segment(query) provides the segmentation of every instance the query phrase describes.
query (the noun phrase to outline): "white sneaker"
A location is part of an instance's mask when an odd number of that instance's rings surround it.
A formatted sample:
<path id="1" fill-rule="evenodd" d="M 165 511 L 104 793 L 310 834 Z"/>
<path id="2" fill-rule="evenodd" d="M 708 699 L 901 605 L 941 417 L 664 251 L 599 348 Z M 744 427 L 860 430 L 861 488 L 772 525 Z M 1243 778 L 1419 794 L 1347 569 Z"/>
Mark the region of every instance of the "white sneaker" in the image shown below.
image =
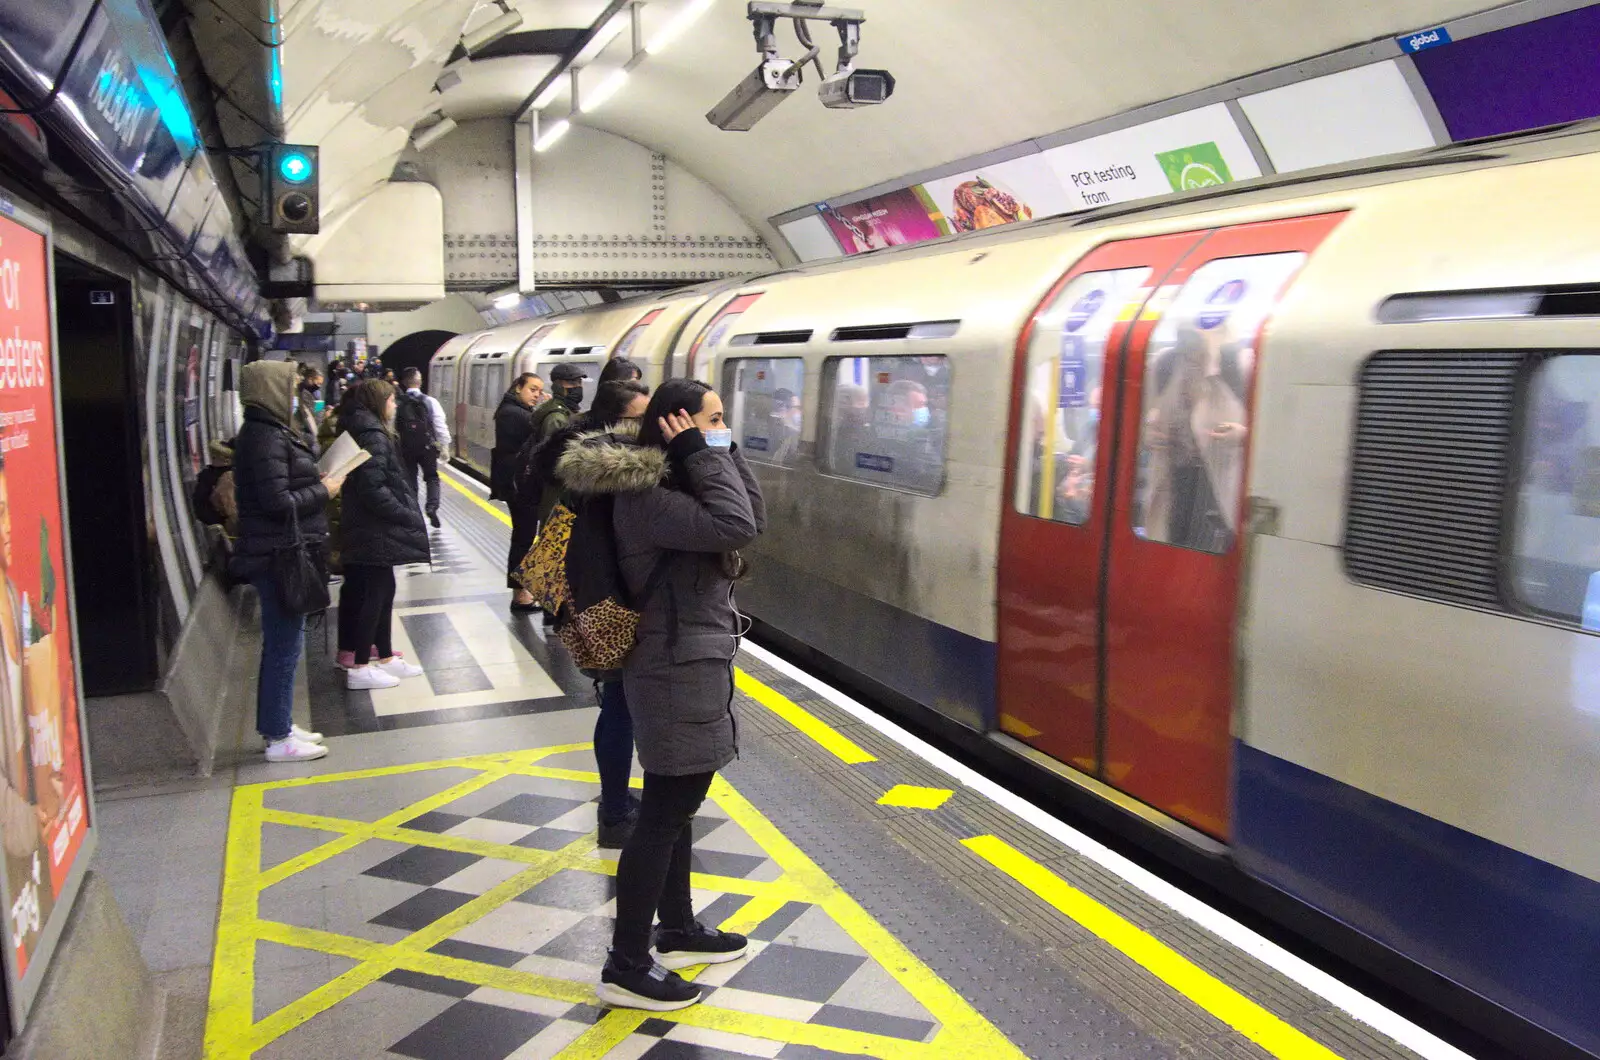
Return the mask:
<path id="1" fill-rule="evenodd" d="M 400 683 L 399 678 L 383 670 L 379 665 L 369 664 L 370 665 L 354 667 L 346 672 L 346 686 L 348 690 L 370 690 L 396 687 Z"/>
<path id="2" fill-rule="evenodd" d="M 315 732 L 304 729 L 296 724 L 292 724 L 291 729 L 291 735 L 302 742 L 315 743 L 319 744 L 323 742 L 324 738 L 323 734 L 319 732 Z"/>
<path id="3" fill-rule="evenodd" d="M 266 761 L 274 763 L 288 763 L 310 761 L 326 756 L 329 751 L 326 747 L 316 743 L 304 741 L 292 734 L 282 740 L 270 742 L 265 751 Z"/>
<path id="4" fill-rule="evenodd" d="M 413 678 L 421 676 L 425 673 L 422 668 L 407 661 L 397 653 L 393 658 L 386 662 L 379 661 L 371 664 L 376 668 L 396 678 Z"/>

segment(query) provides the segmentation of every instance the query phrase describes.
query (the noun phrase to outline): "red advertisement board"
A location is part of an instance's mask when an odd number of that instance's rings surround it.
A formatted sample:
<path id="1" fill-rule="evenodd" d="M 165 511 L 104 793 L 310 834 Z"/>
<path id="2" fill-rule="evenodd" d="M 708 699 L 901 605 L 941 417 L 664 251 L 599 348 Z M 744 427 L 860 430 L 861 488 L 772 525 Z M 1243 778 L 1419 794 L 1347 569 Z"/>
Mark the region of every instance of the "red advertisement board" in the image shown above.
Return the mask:
<path id="1" fill-rule="evenodd" d="M 4 927 L 18 978 L 26 974 L 55 918 L 67 915 L 57 905 L 89 829 L 89 805 L 80 728 L 63 528 L 62 491 L 56 414 L 49 247 L 44 236 L 7 217 L 0 217 L 0 836 L 5 872 Z"/>

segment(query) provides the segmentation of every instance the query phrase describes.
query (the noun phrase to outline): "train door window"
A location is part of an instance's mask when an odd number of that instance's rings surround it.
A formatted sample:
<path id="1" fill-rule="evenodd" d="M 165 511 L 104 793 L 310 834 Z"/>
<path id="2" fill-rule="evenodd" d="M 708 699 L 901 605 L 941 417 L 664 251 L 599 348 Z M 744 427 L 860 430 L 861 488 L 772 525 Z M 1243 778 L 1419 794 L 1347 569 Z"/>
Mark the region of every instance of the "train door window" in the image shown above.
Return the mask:
<path id="1" fill-rule="evenodd" d="M 1522 605 L 1600 633 L 1600 354 L 1556 356 L 1545 361 L 1533 372 L 1526 391 L 1520 483 L 1513 544 L 1513 588 Z"/>
<path id="2" fill-rule="evenodd" d="M 936 496 L 942 488 L 948 427 L 951 367 L 944 356 L 831 357 L 824 365 L 824 393 L 828 395 L 824 417 L 824 443 L 820 446 L 823 469 L 829 474 L 895 489 Z"/>
<path id="3" fill-rule="evenodd" d="M 662 315 L 663 309 L 658 308 L 649 312 L 632 327 L 618 344 L 613 354 L 614 357 L 630 357 L 639 339 L 653 322 Z"/>
<path id="4" fill-rule="evenodd" d="M 727 420 L 737 443 L 750 461 L 792 467 L 797 460 L 803 422 L 802 402 L 804 377 L 804 360 L 795 358 L 729 360 L 724 367 L 723 393 Z"/>
<path id="5" fill-rule="evenodd" d="M 550 380 L 550 370 L 559 364 L 573 364 L 583 373 L 584 396 L 579 410 L 588 410 L 599 384 L 599 377 L 603 366 L 597 363 L 587 362 L 576 362 L 570 361 L 548 361 L 540 363 L 535 371 L 546 382 L 546 394 L 551 393 Z"/>
<path id="6" fill-rule="evenodd" d="M 1219 259 L 1203 264 L 1188 279 L 1152 333 L 1145 355 L 1138 474 L 1132 513 L 1134 533 L 1144 539 L 1215 554 L 1229 552 L 1236 537 L 1249 428 L 1249 404 L 1257 337 L 1279 294 L 1307 258 L 1302 251 Z"/>
<path id="7" fill-rule="evenodd" d="M 1070 280 L 1036 319 L 1029 345 L 1022 429 L 1017 458 L 1015 509 L 1020 513 L 1080 526 L 1087 520 L 1092 502 L 1102 403 L 1101 385 L 1109 336 L 1128 305 L 1138 309 L 1134 294 L 1148 281 L 1151 270 L 1145 266 L 1083 274 Z"/>
<path id="8" fill-rule="evenodd" d="M 510 381 L 508 375 L 509 365 L 502 362 L 489 367 L 484 404 L 486 407 L 492 403 L 497 406 L 499 398 L 509 389 Z"/>

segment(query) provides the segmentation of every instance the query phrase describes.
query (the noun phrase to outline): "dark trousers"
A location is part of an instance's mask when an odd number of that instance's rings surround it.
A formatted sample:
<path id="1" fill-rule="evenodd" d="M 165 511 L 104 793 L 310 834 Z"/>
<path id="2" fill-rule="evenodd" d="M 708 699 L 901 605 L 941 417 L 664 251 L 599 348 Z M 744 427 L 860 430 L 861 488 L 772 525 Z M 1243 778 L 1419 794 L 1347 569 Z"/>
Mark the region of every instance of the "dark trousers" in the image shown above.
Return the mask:
<path id="1" fill-rule="evenodd" d="M 690 887 L 693 819 L 708 792 L 715 773 L 669 776 L 645 772 L 639 820 L 619 859 L 617 875 L 617 917 L 614 930 L 613 952 L 633 964 L 649 962 L 652 925 L 657 913 L 664 929 L 685 930 L 694 922 Z"/>
<path id="2" fill-rule="evenodd" d="M 290 735 L 295 678 L 303 646 L 304 616 L 287 612 L 279 602 L 276 582 L 269 573 L 251 580 L 259 596 L 262 639 L 262 654 L 259 668 L 257 702 L 257 731 L 269 741 L 280 740 Z"/>
<path id="3" fill-rule="evenodd" d="M 396 582 L 393 567 L 346 563 L 339 604 L 338 650 L 354 652 L 356 666 L 365 665 L 372 660 L 372 649 L 375 645 L 379 659 L 393 656 L 391 627 L 393 605 L 396 593 Z"/>
<path id="4" fill-rule="evenodd" d="M 430 452 L 414 462 L 408 458 L 404 460 L 408 481 L 419 497 L 424 496 L 424 491 L 417 490 L 417 477 L 420 471 L 424 479 L 425 489 L 425 511 L 430 515 L 439 511 L 441 500 L 441 483 L 438 468 L 438 453 Z"/>
<path id="5" fill-rule="evenodd" d="M 633 729 L 622 680 L 602 682 L 599 693 L 600 713 L 595 726 L 593 742 L 601 786 L 599 812 L 602 822 L 613 825 L 625 817 L 630 807 L 629 788 L 633 755 Z"/>
<path id="6" fill-rule="evenodd" d="M 528 552 L 532 547 L 539 528 L 536 509 L 512 502 L 508 507 L 512 519 L 511 538 L 507 567 L 508 587 L 518 591 L 525 587 L 514 576 Z"/>

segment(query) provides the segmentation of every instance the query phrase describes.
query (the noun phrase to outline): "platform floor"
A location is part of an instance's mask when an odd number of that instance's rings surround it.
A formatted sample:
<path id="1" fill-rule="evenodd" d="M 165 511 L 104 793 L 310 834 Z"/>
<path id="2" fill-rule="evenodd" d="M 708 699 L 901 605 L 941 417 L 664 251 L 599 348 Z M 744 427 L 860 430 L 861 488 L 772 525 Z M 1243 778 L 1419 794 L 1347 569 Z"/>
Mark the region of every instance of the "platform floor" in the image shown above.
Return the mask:
<path id="1" fill-rule="evenodd" d="M 101 802 L 102 870 L 174 1001 L 164 1057 L 303 1060 L 411 1057 L 420 1060 L 827 1058 L 1350 1058 L 1449 1057 L 1453 1051 L 1394 1017 L 1307 987 L 1267 964 L 1273 949 L 1231 943 L 1123 878 L 1089 847 L 1062 842 L 849 710 L 849 703 L 757 649 L 738 659 L 742 755 L 719 778 L 696 827 L 695 901 L 703 921 L 752 935 L 751 955 L 738 963 L 684 973 L 714 989 L 700 1006 L 664 1016 L 602 1008 L 592 994 L 612 928 L 616 852 L 595 847 L 594 692 L 534 621 L 508 615 L 503 584 L 504 518 L 471 481 L 450 474 L 433 567 L 405 571 L 397 611 L 401 646 L 428 676 L 376 693 L 346 693 L 321 632 L 310 634 L 299 714 L 329 736 L 329 757 L 304 766 L 270 766 L 250 756 L 210 779 L 117 793 Z M 253 697 L 254 646 L 242 644 L 228 694 L 243 710 Z"/>

